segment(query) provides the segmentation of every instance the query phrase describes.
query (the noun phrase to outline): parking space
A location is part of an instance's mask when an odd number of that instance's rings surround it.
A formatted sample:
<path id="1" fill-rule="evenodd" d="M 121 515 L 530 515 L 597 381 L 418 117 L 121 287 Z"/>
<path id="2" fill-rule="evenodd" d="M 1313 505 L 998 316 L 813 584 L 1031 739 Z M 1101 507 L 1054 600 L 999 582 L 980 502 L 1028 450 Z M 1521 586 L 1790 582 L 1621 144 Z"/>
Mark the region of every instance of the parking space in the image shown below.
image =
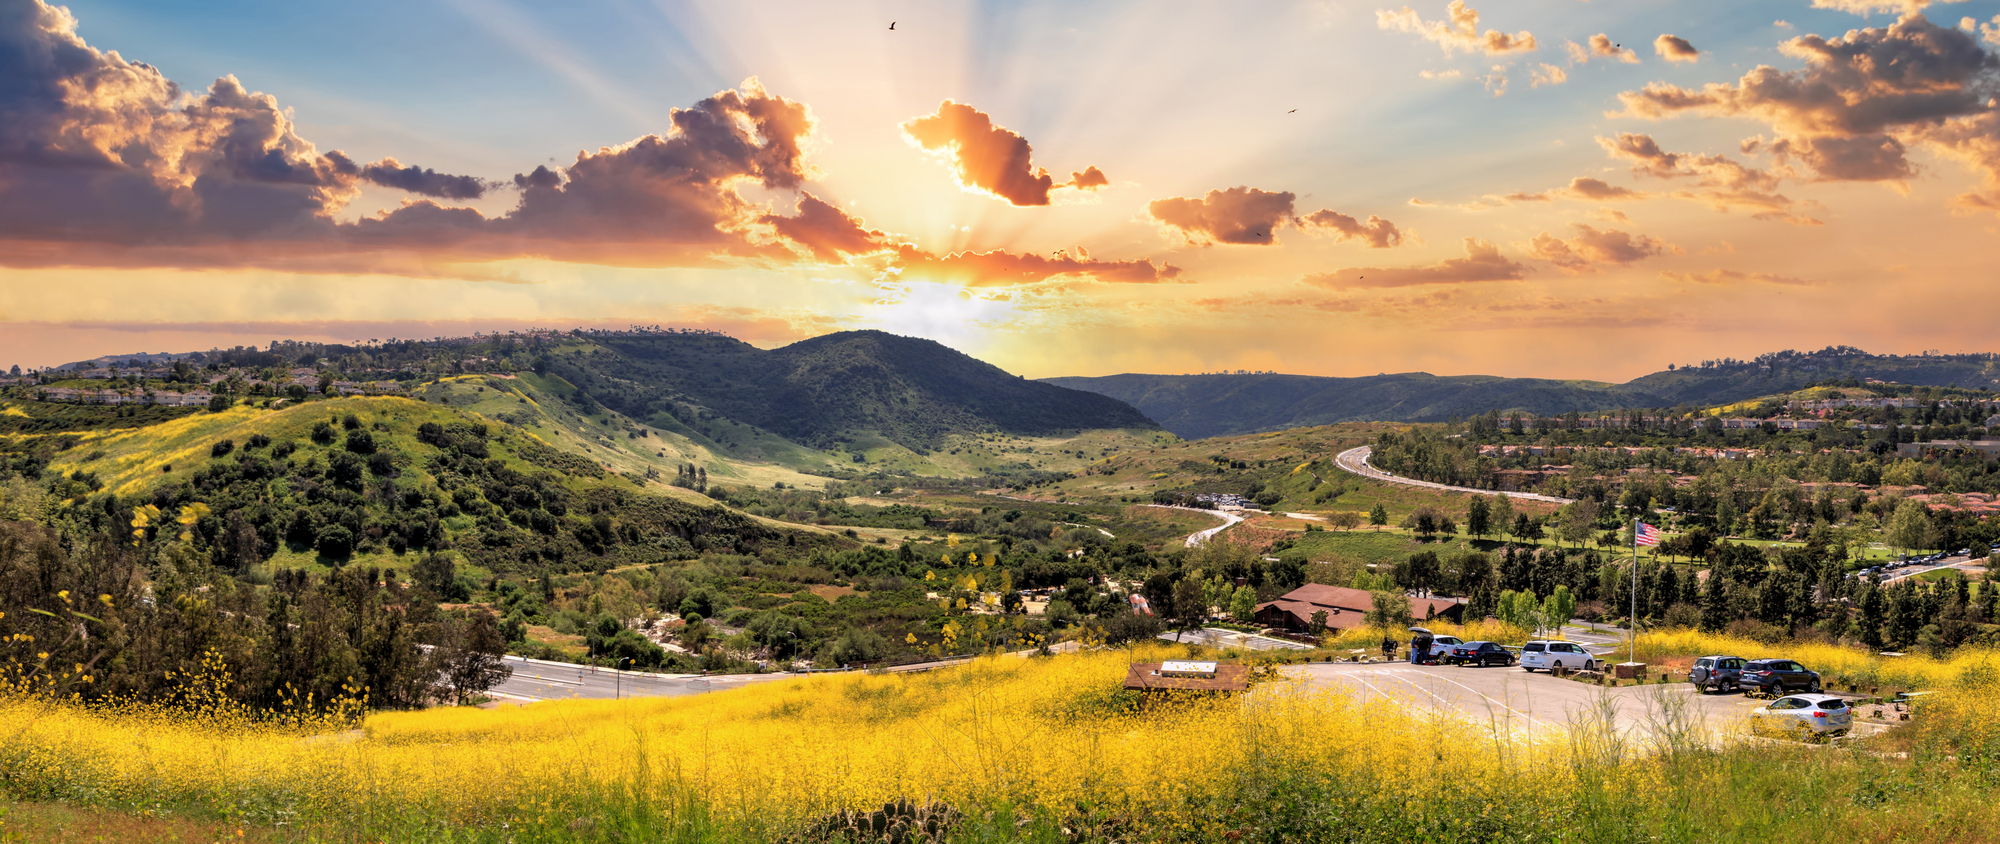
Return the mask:
<path id="1" fill-rule="evenodd" d="M 1701 695 L 1686 683 L 1607 688 L 1510 667 L 1430 666 L 1388 663 L 1366 664 L 1330 663 L 1289 667 L 1288 673 L 1313 687 L 1333 689 L 1357 696 L 1368 704 L 1456 718 L 1525 735 L 1555 735 L 1594 718 L 1601 708 L 1608 707 L 1619 732 L 1642 742 L 1674 728 L 1670 712 L 1686 712 L 1683 723 L 1696 723 L 1718 738 L 1741 735 L 1750 712 L 1769 701 L 1736 693 Z M 1879 725 L 1857 722 L 1857 730 L 1879 730 Z"/>

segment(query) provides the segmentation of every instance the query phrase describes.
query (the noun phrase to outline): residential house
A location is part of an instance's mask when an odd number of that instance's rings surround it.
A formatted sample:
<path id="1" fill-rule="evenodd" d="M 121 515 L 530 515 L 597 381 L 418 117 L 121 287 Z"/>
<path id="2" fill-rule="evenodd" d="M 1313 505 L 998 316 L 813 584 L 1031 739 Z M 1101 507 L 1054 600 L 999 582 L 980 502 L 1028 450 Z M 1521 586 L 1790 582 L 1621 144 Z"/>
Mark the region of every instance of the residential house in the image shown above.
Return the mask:
<path id="1" fill-rule="evenodd" d="M 1266 627 L 1309 632 L 1313 615 L 1317 612 L 1326 612 L 1325 625 L 1331 629 L 1349 629 L 1365 625 L 1366 614 L 1373 609 L 1373 594 L 1365 590 L 1319 584 L 1306 584 L 1272 601 L 1258 605 L 1255 617 L 1258 623 Z M 1463 604 L 1454 599 L 1409 597 L 1411 615 L 1415 620 L 1443 619 L 1456 622 L 1463 616 Z"/>

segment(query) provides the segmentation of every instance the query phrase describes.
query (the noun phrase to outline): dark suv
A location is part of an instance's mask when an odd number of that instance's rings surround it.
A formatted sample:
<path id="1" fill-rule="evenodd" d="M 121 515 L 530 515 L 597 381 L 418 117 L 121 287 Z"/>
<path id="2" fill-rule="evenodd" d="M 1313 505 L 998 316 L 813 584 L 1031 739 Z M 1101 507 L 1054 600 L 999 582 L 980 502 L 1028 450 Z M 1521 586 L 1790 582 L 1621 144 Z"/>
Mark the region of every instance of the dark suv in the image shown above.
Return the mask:
<path id="1" fill-rule="evenodd" d="M 1712 690 L 1726 692 L 1740 688 L 1742 670 L 1746 663 L 1744 658 L 1732 656 L 1714 655 L 1697 658 L 1690 670 L 1689 679 L 1699 693 L 1706 693 Z"/>
<path id="2" fill-rule="evenodd" d="M 1817 693 L 1821 690 L 1821 676 L 1791 660 L 1781 659 L 1760 659 L 1745 662 L 1740 672 L 1739 684 L 1747 692 L 1767 694 L 1775 697 L 1789 692 L 1802 691 Z"/>
<path id="3" fill-rule="evenodd" d="M 1493 665 L 1508 666 L 1514 663 L 1514 655 L 1503 646 L 1489 641 L 1475 641 L 1452 646 L 1445 660 L 1454 665 L 1473 663 L 1483 666 Z"/>

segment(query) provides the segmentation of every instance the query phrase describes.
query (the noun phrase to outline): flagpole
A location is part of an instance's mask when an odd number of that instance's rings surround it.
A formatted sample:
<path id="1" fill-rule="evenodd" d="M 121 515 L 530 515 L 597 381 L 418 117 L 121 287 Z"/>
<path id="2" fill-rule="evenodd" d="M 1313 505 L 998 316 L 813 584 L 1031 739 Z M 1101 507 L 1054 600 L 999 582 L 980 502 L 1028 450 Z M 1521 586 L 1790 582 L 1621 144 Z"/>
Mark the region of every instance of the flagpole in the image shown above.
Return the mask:
<path id="1" fill-rule="evenodd" d="M 1637 573 L 1638 559 L 1637 555 L 1638 537 L 1641 521 L 1635 516 L 1632 527 L 1632 568 L 1631 611 L 1628 621 L 1630 629 L 1630 651 L 1628 659 L 1634 666 L 1634 673 L 1636 678 L 1637 664 L 1636 636 L 1638 621 L 1636 610 L 1637 598 Z"/>

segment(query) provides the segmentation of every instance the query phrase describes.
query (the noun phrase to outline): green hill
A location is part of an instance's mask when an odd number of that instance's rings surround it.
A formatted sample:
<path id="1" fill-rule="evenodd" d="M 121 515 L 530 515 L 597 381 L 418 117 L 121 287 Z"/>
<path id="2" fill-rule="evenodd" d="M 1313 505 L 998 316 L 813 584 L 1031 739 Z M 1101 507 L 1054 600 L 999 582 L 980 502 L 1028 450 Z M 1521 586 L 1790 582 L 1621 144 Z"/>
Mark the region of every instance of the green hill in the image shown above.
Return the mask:
<path id="1" fill-rule="evenodd" d="M 1727 359 L 1652 373 L 1622 384 L 1488 376 L 1437 376 L 1422 372 L 1347 378 L 1270 374 L 1160 375 L 1129 374 L 1045 379 L 1046 383 L 1095 392 L 1133 405 L 1174 433 L 1191 439 L 1356 421 L 1436 422 L 1498 410 L 1542 415 L 1619 409 L 1717 405 L 1795 391 L 1811 384 L 1848 381 L 1858 386 L 1872 380 L 1912 385 L 1982 389 L 2000 388 L 2000 365 L 1991 354 L 1875 356 L 1850 347 L 1831 347 L 1817 352 L 1776 352 L 1748 361 Z"/>
<path id="2" fill-rule="evenodd" d="M 662 334 L 600 337 L 588 348 L 566 348 L 549 357 L 545 370 L 573 384 L 606 407 L 651 424 L 695 429 L 715 438 L 713 422 L 720 418 L 817 449 L 836 449 L 876 437 L 920 453 L 941 447 L 953 434 L 990 433 L 1042 436 L 1096 429 L 1157 430 L 1158 426 L 1127 404 L 1089 392 L 1026 380 L 931 341 L 870 331 L 829 334 L 770 351 L 718 335 Z M 723 442 L 738 442 L 756 432 L 724 430 Z"/>

